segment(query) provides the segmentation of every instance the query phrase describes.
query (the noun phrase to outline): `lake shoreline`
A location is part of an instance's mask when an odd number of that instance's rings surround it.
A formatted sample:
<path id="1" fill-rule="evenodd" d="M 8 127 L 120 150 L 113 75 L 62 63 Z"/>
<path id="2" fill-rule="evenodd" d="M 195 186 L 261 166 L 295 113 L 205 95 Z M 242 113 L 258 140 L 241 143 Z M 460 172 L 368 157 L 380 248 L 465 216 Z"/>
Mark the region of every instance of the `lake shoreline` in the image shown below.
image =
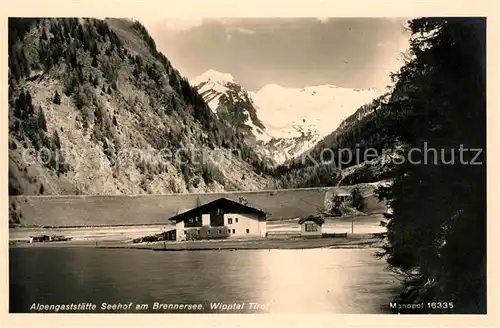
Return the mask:
<path id="1" fill-rule="evenodd" d="M 381 239 L 371 234 L 359 234 L 341 238 L 319 238 L 315 239 L 307 238 L 274 239 L 255 239 L 233 240 L 217 240 L 187 241 L 179 242 L 171 241 L 147 243 L 133 243 L 129 241 L 87 239 L 89 240 L 76 240 L 56 242 L 42 242 L 30 243 L 23 241 L 11 241 L 8 248 L 48 248 L 52 247 L 75 248 L 85 247 L 89 248 L 112 249 L 132 249 L 162 251 L 190 251 L 213 250 L 227 250 L 232 251 L 236 250 L 279 249 L 298 249 L 331 248 L 381 248 Z"/>

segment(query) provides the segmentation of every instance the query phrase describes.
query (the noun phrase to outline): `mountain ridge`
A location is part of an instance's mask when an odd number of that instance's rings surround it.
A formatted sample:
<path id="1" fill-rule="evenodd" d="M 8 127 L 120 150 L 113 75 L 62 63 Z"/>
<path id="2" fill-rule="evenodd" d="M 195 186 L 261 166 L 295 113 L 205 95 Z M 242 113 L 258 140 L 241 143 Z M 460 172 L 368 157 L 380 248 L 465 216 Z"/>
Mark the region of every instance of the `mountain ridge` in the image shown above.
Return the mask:
<path id="1" fill-rule="evenodd" d="M 262 155 L 273 160 L 279 165 L 298 156 L 315 145 L 323 138 L 334 130 L 341 121 L 362 105 L 369 102 L 380 94 L 380 90 L 375 88 L 363 89 L 348 89 L 330 85 L 309 86 L 301 88 L 287 88 L 274 83 L 265 85 L 256 91 L 246 91 L 230 73 L 223 73 L 211 69 L 190 80 L 207 102 L 214 112 L 223 111 L 230 106 L 232 113 L 241 112 L 245 118 L 239 121 L 231 122 L 243 128 L 252 133 Z M 246 104 L 242 108 L 241 103 Z"/>
<path id="2" fill-rule="evenodd" d="M 143 25 L 136 21 L 113 19 L 52 18 L 32 19 L 9 18 L 9 193 L 27 195 L 68 194 L 134 194 L 179 193 L 206 191 L 257 190 L 274 185 L 273 178 L 262 174 L 267 165 L 261 161 L 241 133 L 214 114 L 203 99 L 189 83 L 156 48 L 154 41 Z M 43 149 L 47 150 L 48 161 L 28 163 L 22 155 L 36 156 Z M 162 154 L 162 150 L 170 151 L 175 155 Z M 133 150 L 139 153 L 127 154 Z"/>

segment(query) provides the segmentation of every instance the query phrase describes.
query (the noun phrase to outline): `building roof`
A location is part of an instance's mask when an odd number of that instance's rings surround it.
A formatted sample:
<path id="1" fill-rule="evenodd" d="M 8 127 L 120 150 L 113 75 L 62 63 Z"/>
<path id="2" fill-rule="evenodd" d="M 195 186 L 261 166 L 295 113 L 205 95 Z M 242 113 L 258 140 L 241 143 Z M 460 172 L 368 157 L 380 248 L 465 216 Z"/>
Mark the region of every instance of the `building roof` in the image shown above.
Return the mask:
<path id="1" fill-rule="evenodd" d="M 261 210 L 232 200 L 227 198 L 222 197 L 217 199 L 213 201 L 202 205 L 169 218 L 169 220 L 177 222 L 190 218 L 198 214 L 207 214 L 212 210 L 219 208 L 225 209 L 227 211 L 235 211 L 235 213 L 251 213 L 266 217 L 266 213 Z"/>
<path id="2" fill-rule="evenodd" d="M 323 225 L 325 221 L 322 217 L 313 215 L 310 215 L 310 216 L 302 218 L 299 220 L 299 224 L 302 224 L 309 221 L 312 221 L 318 224 L 319 225 Z"/>

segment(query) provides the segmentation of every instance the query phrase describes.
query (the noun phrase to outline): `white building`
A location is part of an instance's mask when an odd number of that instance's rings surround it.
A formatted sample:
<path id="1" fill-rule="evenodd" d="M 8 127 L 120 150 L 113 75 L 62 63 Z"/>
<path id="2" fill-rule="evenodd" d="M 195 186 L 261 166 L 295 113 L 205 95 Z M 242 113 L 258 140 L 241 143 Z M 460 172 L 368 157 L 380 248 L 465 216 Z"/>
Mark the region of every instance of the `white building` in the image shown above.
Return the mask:
<path id="1" fill-rule="evenodd" d="M 216 200 L 179 214 L 168 220 L 175 221 L 176 227 L 176 241 L 207 239 L 244 238 L 261 238 L 266 236 L 266 212 L 237 202 L 226 198 L 220 198 Z"/>
<path id="2" fill-rule="evenodd" d="M 306 217 L 299 220 L 299 223 L 301 227 L 301 236 L 303 237 L 307 237 L 320 238 L 323 236 L 322 231 L 322 226 L 324 223 L 324 219 L 318 216 L 311 216 L 313 215 Z"/>

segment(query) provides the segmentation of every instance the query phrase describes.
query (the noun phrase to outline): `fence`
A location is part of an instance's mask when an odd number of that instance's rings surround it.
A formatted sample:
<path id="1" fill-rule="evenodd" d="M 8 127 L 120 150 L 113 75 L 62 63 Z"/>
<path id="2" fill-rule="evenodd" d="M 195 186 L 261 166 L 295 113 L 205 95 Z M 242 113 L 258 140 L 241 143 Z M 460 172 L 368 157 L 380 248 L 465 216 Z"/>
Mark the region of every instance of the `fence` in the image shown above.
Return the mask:
<path id="1" fill-rule="evenodd" d="M 297 231 L 269 231 L 266 233 L 266 237 L 269 238 L 291 238 L 300 237 L 301 235 L 301 233 Z"/>
<path id="2" fill-rule="evenodd" d="M 324 238 L 347 238 L 347 233 L 323 233 L 322 236 Z"/>
<path id="3" fill-rule="evenodd" d="M 268 231 L 266 235 L 267 238 L 277 238 L 275 239 L 284 238 L 298 238 L 302 237 L 301 232 L 295 231 Z M 347 233 L 324 233 L 320 236 L 323 238 L 347 238 Z"/>

